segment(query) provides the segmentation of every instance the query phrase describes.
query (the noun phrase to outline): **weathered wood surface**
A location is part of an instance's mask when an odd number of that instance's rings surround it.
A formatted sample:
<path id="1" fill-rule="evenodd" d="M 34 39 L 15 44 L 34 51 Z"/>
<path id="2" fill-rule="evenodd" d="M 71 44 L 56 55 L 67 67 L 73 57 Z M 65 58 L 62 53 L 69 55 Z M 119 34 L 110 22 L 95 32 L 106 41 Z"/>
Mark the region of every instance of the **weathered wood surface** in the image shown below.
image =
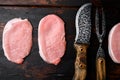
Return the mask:
<path id="1" fill-rule="evenodd" d="M 69 80 L 72 78 L 74 67 L 74 51 L 73 44 L 74 40 L 75 32 L 74 20 L 77 9 L 73 8 L 72 9 L 66 8 L 67 9 L 53 8 L 55 9 L 49 8 L 30 8 L 8 7 L 1 7 L 0 10 L 0 80 L 63 80 Z M 39 55 L 37 36 L 38 36 L 37 33 L 39 20 L 46 15 L 51 13 L 60 16 L 65 22 L 65 26 L 67 45 L 66 52 L 59 65 L 56 66 L 48 64 L 43 61 Z M 5 23 L 9 20 L 16 17 L 27 18 L 28 18 L 31 23 L 33 26 L 33 46 L 29 56 L 25 59 L 24 63 L 20 65 L 17 65 L 13 63 L 8 61 L 4 55 L 2 47 L 2 34 Z"/>
<path id="2" fill-rule="evenodd" d="M 34 5 L 47 6 L 79 6 L 91 0 L 0 0 L 0 5 Z"/>
<path id="3" fill-rule="evenodd" d="M 73 74 L 74 76 L 74 68 L 75 54 L 76 52 L 73 46 L 74 42 L 75 34 L 75 16 L 78 9 L 83 3 L 90 2 L 87 0 L 0 0 L 0 48 L 0 80 L 72 80 Z M 43 17 L 48 14 L 54 14 L 52 13 L 56 14 L 62 18 L 65 22 L 65 26 L 67 45 L 66 52 L 59 65 L 56 66 L 48 64 L 43 61 L 39 55 L 38 50 L 37 32 L 39 20 Z M 8 20 L 9 20 L 16 17 L 27 18 L 28 18 L 32 24 L 33 26 L 33 44 L 32 49 L 29 56 L 25 58 L 24 64 L 18 65 L 8 61 L 4 55 L 2 47 L 2 34 L 4 26 Z M 107 68 L 106 74 L 107 80 L 120 80 L 120 64 L 115 64 L 111 59 L 108 53 L 108 35 L 111 28 L 120 21 L 120 6 L 118 0 L 102 0 L 104 6 L 106 18 L 106 23 L 107 31 L 106 38 L 105 36 L 103 47 L 105 51 L 106 59 L 106 70 Z M 96 65 L 95 63 L 96 55 L 98 48 L 99 44 L 96 35 L 95 31 L 94 22 L 92 22 L 92 34 L 90 42 L 90 45 L 88 49 L 87 58 L 87 73 L 86 80 L 96 80 Z M 95 0 L 91 1 L 97 4 L 94 2 Z M 28 6 L 28 5 L 32 5 L 33 6 Z M 50 7 L 50 6 L 54 6 L 55 7 Z M 94 21 L 94 18 L 91 20 Z"/>
<path id="4" fill-rule="evenodd" d="M 120 64 L 117 64 L 113 63 L 113 62 L 110 57 L 109 55 L 108 57 L 108 51 L 107 50 L 108 46 L 107 42 L 108 44 L 108 35 L 111 28 L 116 24 L 120 22 L 120 14 L 119 16 L 120 12 L 120 5 L 119 8 L 106 7 L 105 9 L 106 13 L 106 21 L 107 25 L 106 23 L 107 30 L 107 34 L 105 40 L 105 44 L 107 45 L 103 47 L 107 47 L 105 48 L 107 57 L 106 60 L 107 58 L 106 64 L 107 62 L 107 68 L 106 66 L 107 71 L 105 72 L 107 72 L 107 76 L 110 77 L 107 79 L 112 80 L 120 80 L 120 75 L 119 77 L 120 73 Z"/>
<path id="5" fill-rule="evenodd" d="M 108 35 L 111 28 L 116 24 L 120 22 L 120 15 L 119 17 L 120 12 L 120 8 L 116 7 L 118 8 L 112 7 L 108 7 L 104 6 L 104 8 L 106 19 L 106 32 L 107 30 L 106 34 L 103 44 L 103 48 L 105 52 L 106 60 L 106 77 L 107 79 L 105 80 L 120 80 L 120 75 L 119 77 L 120 73 L 120 64 L 117 64 L 112 61 L 109 55 L 108 50 Z M 95 60 L 96 58 L 95 57 L 97 52 L 98 46 L 99 48 L 99 43 L 97 39 L 97 37 L 95 31 L 95 27 L 94 18 L 92 18 L 92 33 L 91 40 L 90 44 L 91 42 L 89 49 L 88 56 L 87 54 L 88 58 L 88 74 L 89 78 L 91 76 L 93 77 L 89 79 L 92 80 L 90 79 L 95 80 L 97 79 L 95 78 L 94 78 L 96 74 L 96 70 L 94 66 L 95 66 Z M 95 10 L 94 8 L 93 10 Z M 93 13 L 92 15 L 94 15 Z M 91 72 L 92 70 L 92 74 Z"/>
<path id="6" fill-rule="evenodd" d="M 71 7 L 75 6 L 73 7 L 78 6 L 76 7 L 80 6 L 85 3 L 90 2 L 94 2 L 98 0 L 0 0 L 0 5 L 17 5 L 21 6 L 19 5 L 25 6 L 25 5 L 29 6 L 33 5 L 33 6 L 37 5 L 35 6 L 56 6 L 61 7 L 68 6 L 66 7 Z M 119 4 L 120 4 L 119 0 L 100 0 L 103 2 L 104 6 L 108 6 L 109 8 L 109 6 L 116 7 L 120 7 Z"/>

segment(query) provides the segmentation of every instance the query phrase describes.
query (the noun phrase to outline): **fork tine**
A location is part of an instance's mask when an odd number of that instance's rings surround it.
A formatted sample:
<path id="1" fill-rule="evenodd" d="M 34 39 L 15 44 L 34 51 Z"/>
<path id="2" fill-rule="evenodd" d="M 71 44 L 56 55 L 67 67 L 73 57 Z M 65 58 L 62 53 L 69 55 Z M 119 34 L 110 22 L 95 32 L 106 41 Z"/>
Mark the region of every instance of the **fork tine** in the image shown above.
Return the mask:
<path id="1" fill-rule="evenodd" d="M 106 31 L 105 19 L 105 14 L 103 8 L 102 9 L 102 34 L 103 38 L 106 32 L 105 29 Z"/>
<path id="2" fill-rule="evenodd" d="M 104 37 L 106 32 L 105 29 L 106 28 L 105 23 L 105 17 L 104 12 L 102 7 L 102 33 L 100 35 L 99 28 L 100 28 L 99 25 L 99 15 L 98 8 L 96 9 L 95 20 L 96 32 L 98 39 L 100 43 L 103 41 L 103 37 Z"/>
<path id="3" fill-rule="evenodd" d="M 99 33 L 99 17 L 98 12 L 98 8 L 96 9 L 95 18 L 95 22 L 96 32 L 97 36 L 101 35 Z"/>

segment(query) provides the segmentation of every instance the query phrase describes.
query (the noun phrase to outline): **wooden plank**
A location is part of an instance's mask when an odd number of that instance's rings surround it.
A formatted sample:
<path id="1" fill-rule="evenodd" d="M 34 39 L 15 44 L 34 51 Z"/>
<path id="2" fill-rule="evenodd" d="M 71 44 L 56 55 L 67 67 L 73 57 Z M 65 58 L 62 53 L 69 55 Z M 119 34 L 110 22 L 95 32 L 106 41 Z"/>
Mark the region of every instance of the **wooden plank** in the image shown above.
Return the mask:
<path id="1" fill-rule="evenodd" d="M 91 0 L 0 0 L 0 5 L 34 5 L 47 6 L 80 6 L 85 3 L 89 2 Z"/>
<path id="2" fill-rule="evenodd" d="M 97 0 L 91 0 L 92 3 L 96 6 L 100 6 L 99 2 L 100 4 L 100 1 L 102 2 L 102 7 L 112 7 L 116 8 L 114 7 L 120 8 L 120 7 L 119 3 L 120 4 L 119 0 Z"/>
<path id="3" fill-rule="evenodd" d="M 59 8 L 36 8 L 18 7 L 0 7 L 0 80 L 62 80 L 60 79 L 69 80 L 72 78 L 74 69 L 74 58 L 75 58 L 73 45 L 75 33 L 75 28 L 74 21 L 77 9 L 73 8 L 67 8 L 63 9 Z M 38 32 L 37 34 L 39 20 L 47 14 L 55 14 L 59 16 L 65 21 L 65 25 L 66 35 L 67 45 L 66 52 L 60 64 L 56 66 L 48 64 L 43 61 L 39 55 L 38 45 L 37 36 Z M 13 63 L 8 61 L 4 55 L 2 47 L 2 34 L 4 26 L 8 20 L 12 19 L 13 18 L 17 18 L 15 17 L 28 18 L 31 23 L 33 26 L 33 45 L 30 54 L 25 60 L 23 64 L 19 65 Z"/>
<path id="4" fill-rule="evenodd" d="M 95 3 L 99 0 L 0 0 L 0 5 L 17 5 L 21 6 L 19 5 L 26 6 L 24 5 L 29 6 L 49 6 L 47 7 L 54 6 L 61 7 L 63 6 L 66 7 L 64 6 L 71 7 L 69 6 L 76 7 L 74 6 L 78 7 L 79 5 L 79 7 L 85 3 L 91 2 L 97 4 Z M 120 7 L 119 4 L 120 4 L 119 0 L 101 0 L 104 6 L 107 7 L 111 7 L 109 6 L 114 7 Z"/>
<path id="5" fill-rule="evenodd" d="M 119 80 L 120 78 L 120 64 L 117 64 L 113 62 L 109 55 L 108 50 L 108 38 L 109 32 L 114 25 L 120 22 L 120 18 L 119 13 L 120 15 L 120 10 L 119 8 L 111 7 L 105 7 L 104 9 L 105 13 L 106 23 L 106 35 L 104 39 L 103 46 L 102 46 L 105 52 L 106 60 L 106 71 L 107 75 L 106 73 L 107 79 L 105 80 Z M 88 79 L 96 80 L 95 78 L 96 72 L 95 63 L 96 55 L 99 45 L 96 34 L 95 33 L 95 26 L 94 22 L 92 24 L 92 26 L 93 24 L 92 29 L 91 44 L 89 48 L 88 55 L 88 75 L 89 73 L 88 77 L 90 77 L 86 79 L 90 80 Z M 94 18 L 92 18 L 92 22 L 93 20 L 94 21 Z"/>
<path id="6" fill-rule="evenodd" d="M 120 15 L 120 10 L 117 6 L 117 8 L 107 7 L 109 8 L 105 8 L 106 14 L 106 20 L 107 26 L 106 24 L 107 30 L 106 44 L 108 41 L 107 42 L 108 37 L 107 39 L 109 32 L 113 26 L 120 22 L 120 18 L 119 13 Z M 108 55 L 109 54 L 105 54 L 107 55 L 107 63 L 108 61 L 107 66 L 107 72 L 108 76 L 106 77 L 109 77 L 108 80 L 119 80 L 120 78 L 119 74 L 120 76 L 120 64 L 118 64 L 114 63 Z M 108 46 L 109 45 L 106 45 L 106 50 Z"/>
<path id="7" fill-rule="evenodd" d="M 74 72 L 74 66 L 75 54 L 75 50 L 73 46 L 75 35 L 75 16 L 78 9 L 79 8 L 44 8 L 26 7 L 0 7 L 0 80 L 71 80 L 73 76 Z M 38 51 L 38 47 L 37 34 L 39 20 L 47 14 L 55 14 L 61 17 L 65 22 L 65 27 L 67 44 L 66 51 L 64 56 L 62 59 L 62 60 L 59 65 L 56 66 L 48 64 L 43 61 L 39 55 Z M 16 17 L 27 18 L 28 18 L 31 23 L 32 23 L 33 27 L 33 45 L 30 54 L 25 60 L 23 64 L 19 65 L 13 63 L 8 61 L 4 55 L 4 53 L 2 47 L 2 34 L 4 26 L 8 20 L 9 20 Z M 120 65 L 118 64 L 113 63 L 113 62 L 110 58 L 108 52 L 108 35 L 110 30 L 114 25 L 120 21 L 120 18 L 119 13 L 120 15 L 120 10 L 117 8 L 107 8 L 109 7 L 105 8 L 106 20 L 107 31 L 106 36 L 104 40 L 103 47 L 105 51 L 106 57 L 107 76 L 107 80 L 119 80 L 120 78 Z M 95 74 L 96 76 L 95 63 L 96 55 L 98 48 L 99 44 L 96 36 L 94 24 L 93 22 L 92 27 L 92 34 L 89 49 L 88 47 L 87 60 L 88 65 L 87 72 L 88 72 L 87 75 L 86 80 L 96 80 Z M 93 17 L 92 20 L 94 20 Z"/>

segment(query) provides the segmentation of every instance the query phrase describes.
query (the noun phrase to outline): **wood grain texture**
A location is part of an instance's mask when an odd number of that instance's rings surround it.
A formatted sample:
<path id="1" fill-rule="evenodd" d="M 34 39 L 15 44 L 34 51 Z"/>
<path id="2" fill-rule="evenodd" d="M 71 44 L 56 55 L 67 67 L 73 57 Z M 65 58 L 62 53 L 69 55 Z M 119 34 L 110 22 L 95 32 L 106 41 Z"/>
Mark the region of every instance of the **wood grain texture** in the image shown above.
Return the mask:
<path id="1" fill-rule="evenodd" d="M 74 47 L 73 48 L 74 43 L 75 33 L 75 16 L 78 9 L 79 8 L 74 6 L 79 6 L 79 7 L 84 3 L 89 1 L 87 0 L 82 1 L 84 2 L 77 0 L 56 0 L 56 2 L 57 3 L 52 2 L 48 4 L 45 3 L 47 2 L 36 2 L 39 1 L 44 1 L 42 0 L 0 0 L 0 48 L 0 80 L 72 80 L 74 74 L 74 70 L 75 52 L 76 54 Z M 67 46 L 65 54 L 60 63 L 56 66 L 48 64 L 43 61 L 39 55 L 38 51 L 37 32 L 38 24 L 40 19 L 48 14 L 52 14 L 51 13 L 57 14 L 59 16 L 65 21 L 65 27 Z M 18 65 L 8 61 L 4 55 L 2 47 L 2 34 L 4 26 L 8 20 L 9 20 L 16 17 L 27 18 L 28 18 L 32 24 L 33 26 L 33 44 L 32 49 L 29 56 L 25 58 L 25 60 L 23 64 L 22 65 Z M 115 64 L 111 59 L 108 53 L 108 35 L 111 28 L 116 24 L 120 22 L 120 7 L 119 2 L 116 2 L 116 0 L 102 0 L 105 9 L 106 21 L 107 32 L 103 43 L 103 49 L 105 50 L 106 62 L 106 80 L 120 80 L 120 64 Z M 96 55 L 99 45 L 99 43 L 96 36 L 94 24 L 94 17 L 92 20 L 92 32 L 91 36 L 90 45 L 88 49 L 87 58 L 87 71 L 86 80 L 96 80 Z M 34 7 L 34 5 L 43 5 L 48 6 L 48 7 L 38 7 L 40 6 Z M 57 7 L 49 7 L 49 5 L 55 6 Z M 33 5 L 29 7 L 26 6 L 29 5 Z M 62 7 L 64 6 L 69 6 L 67 7 Z M 10 6 L 15 5 L 12 7 Z M 4 7 L 2 7 L 3 5 L 4 5 Z M 7 7 L 5 7 L 5 6 L 9 6 Z M 50 0 L 45 0 L 48 1 Z M 22 6 L 17 6 L 20 5 Z"/>
<path id="2" fill-rule="evenodd" d="M 63 79 L 65 80 L 69 80 L 71 79 L 73 75 L 74 65 L 74 49 L 72 43 L 73 45 L 75 32 L 74 20 L 77 9 L 72 8 L 72 9 L 67 8 L 65 9 L 56 8 L 52 9 L 53 8 L 38 8 L 16 7 L 1 7 L 0 10 L 0 80 L 59 80 Z M 63 57 L 61 62 L 56 66 L 48 64 L 43 61 L 39 55 L 38 44 L 37 38 L 38 26 L 39 20 L 48 14 L 52 14 L 50 13 L 55 14 L 61 17 L 65 23 L 66 38 L 67 44 L 66 51 L 64 57 Z M 23 63 L 24 64 L 18 65 L 8 61 L 4 55 L 2 47 L 2 34 L 4 26 L 8 20 L 9 20 L 13 18 L 17 18 L 15 17 L 28 18 L 31 23 L 33 26 L 33 44 L 32 49 L 29 56 L 27 57 Z M 72 14 L 69 14 L 70 13 Z M 72 24 L 69 24 L 70 23 Z"/>
<path id="3" fill-rule="evenodd" d="M 90 2 L 95 3 L 96 5 L 97 0 L 0 0 L 0 5 L 7 5 L 5 6 L 10 5 L 23 5 L 21 6 L 25 5 L 30 6 L 28 5 L 36 6 L 34 5 L 41 6 L 60 6 L 58 7 L 66 6 L 70 6 L 68 7 L 73 6 L 71 7 L 75 6 L 73 7 L 78 6 L 76 7 L 80 6 L 85 3 Z M 116 7 L 120 7 L 119 4 L 120 4 L 119 0 L 101 0 L 103 5 L 109 7 L 109 6 Z"/>
<path id="4" fill-rule="evenodd" d="M 88 44 L 80 44 L 74 43 L 75 48 L 77 52 L 76 55 L 75 65 L 75 69 L 74 76 L 72 80 L 85 80 L 86 79 L 87 69 L 87 54 Z"/>
<path id="5" fill-rule="evenodd" d="M 97 68 L 96 72 L 97 76 L 97 80 L 106 80 L 106 64 L 105 66 L 106 63 L 104 58 L 99 57 L 96 61 L 96 70 Z"/>
<path id="6" fill-rule="evenodd" d="M 42 5 L 47 6 L 80 6 L 85 3 L 91 1 L 89 0 L 0 0 L 0 5 L 37 5 L 44 6 Z"/>
<path id="7" fill-rule="evenodd" d="M 105 51 L 106 49 L 107 53 L 104 53 L 108 56 L 106 56 L 107 60 L 106 63 L 106 67 L 107 71 L 106 72 L 108 79 L 109 80 L 119 80 L 120 78 L 119 74 L 120 76 L 120 72 L 118 72 L 120 69 L 120 64 L 115 64 L 111 59 L 108 52 L 107 50 L 108 46 L 107 42 L 108 43 L 107 41 L 109 32 L 112 27 L 116 24 L 120 22 L 120 15 L 119 17 L 120 12 L 120 8 L 116 7 L 105 7 L 106 15 L 106 21 L 107 25 L 106 26 L 107 30 L 107 34 L 105 40 L 104 44 L 105 43 L 107 44 L 104 45 L 104 49 Z"/>
<path id="8" fill-rule="evenodd" d="M 111 59 L 108 52 L 108 37 L 110 29 L 116 24 L 120 22 L 120 15 L 119 17 L 120 12 L 120 8 L 116 7 L 118 8 L 114 7 L 104 7 L 106 18 L 105 16 L 106 20 L 106 32 L 107 30 L 105 38 L 103 42 L 103 48 L 105 52 L 106 60 L 106 80 L 119 80 L 120 78 L 119 74 L 120 75 L 119 69 L 120 71 L 120 64 L 115 64 Z M 97 52 L 98 46 L 99 48 L 99 43 L 97 39 L 97 37 L 95 33 L 95 25 L 94 20 L 95 18 L 93 17 L 92 20 L 92 34 L 90 44 L 88 51 L 88 56 L 87 54 L 88 58 L 87 60 L 88 66 L 88 72 L 87 70 L 88 74 L 87 77 L 90 77 L 91 75 L 91 79 L 96 80 L 95 76 L 96 74 L 96 68 L 94 66 L 96 62 L 95 61 L 96 58 L 95 57 Z M 93 12 L 92 17 L 93 15 L 94 16 L 95 12 Z M 95 11 L 94 7 L 93 10 Z M 87 79 L 89 80 L 89 78 Z"/>

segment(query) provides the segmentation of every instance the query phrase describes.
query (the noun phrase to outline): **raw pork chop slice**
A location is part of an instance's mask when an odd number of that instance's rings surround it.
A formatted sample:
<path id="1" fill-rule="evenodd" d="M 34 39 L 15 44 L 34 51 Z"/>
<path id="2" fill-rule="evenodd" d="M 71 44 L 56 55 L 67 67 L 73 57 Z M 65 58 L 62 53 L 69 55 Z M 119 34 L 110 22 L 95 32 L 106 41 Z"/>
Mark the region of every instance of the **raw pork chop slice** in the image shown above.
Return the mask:
<path id="1" fill-rule="evenodd" d="M 19 18 L 15 18 L 7 22 L 3 31 L 3 42 L 2 40 L 3 44 L 3 47 L 4 53 L 8 60 L 18 64 L 21 64 L 26 56 L 29 54 L 32 44 L 32 26 L 28 20 L 26 19 L 23 20 Z"/>
<path id="2" fill-rule="evenodd" d="M 46 61 L 48 63 L 56 65 L 60 62 L 62 56 L 64 55 L 66 46 L 65 36 L 64 23 L 62 19 L 57 16 L 53 14 L 49 14 L 51 15 L 47 15 L 46 17 L 42 18 L 39 24 L 38 33 L 38 37 L 39 51 L 40 55 L 44 61 Z"/>
<path id="3" fill-rule="evenodd" d="M 111 30 L 109 34 L 108 44 L 108 48 L 110 56 L 115 63 L 120 63 L 120 23 L 118 23 L 118 24 L 114 26 Z"/>

